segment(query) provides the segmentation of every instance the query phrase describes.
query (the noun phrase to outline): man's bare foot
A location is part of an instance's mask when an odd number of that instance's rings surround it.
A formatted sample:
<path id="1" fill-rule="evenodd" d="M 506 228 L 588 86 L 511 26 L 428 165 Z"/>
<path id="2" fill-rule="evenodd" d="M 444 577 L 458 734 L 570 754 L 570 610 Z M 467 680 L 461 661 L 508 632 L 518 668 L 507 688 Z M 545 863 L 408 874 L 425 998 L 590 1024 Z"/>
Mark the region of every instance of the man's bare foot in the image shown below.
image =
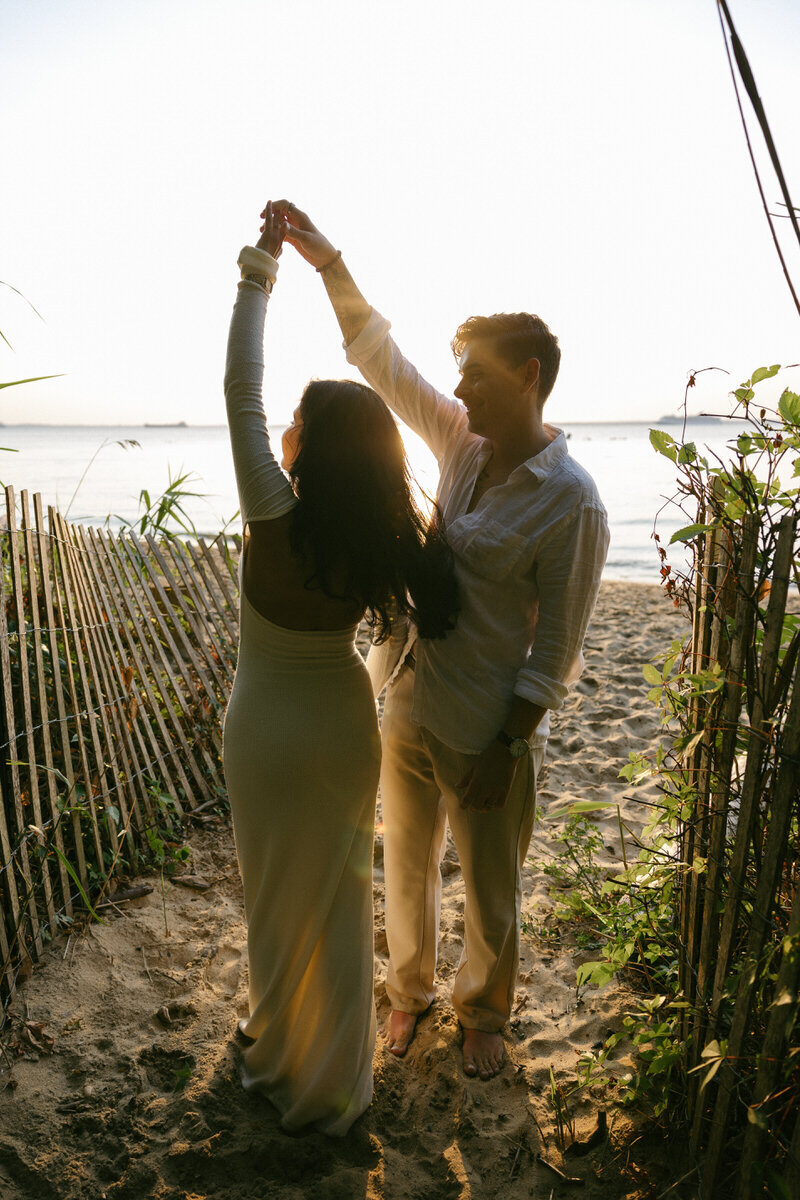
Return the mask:
<path id="1" fill-rule="evenodd" d="M 414 1036 L 417 1020 L 417 1015 L 393 1009 L 383 1032 L 389 1051 L 398 1057 L 404 1056 Z"/>
<path id="2" fill-rule="evenodd" d="M 464 1037 L 462 1050 L 464 1071 L 467 1076 L 472 1077 L 478 1076 L 483 1080 L 487 1080 L 497 1075 L 504 1064 L 505 1054 L 502 1036 L 498 1033 L 488 1033 L 475 1029 L 465 1028 L 463 1031 Z"/>

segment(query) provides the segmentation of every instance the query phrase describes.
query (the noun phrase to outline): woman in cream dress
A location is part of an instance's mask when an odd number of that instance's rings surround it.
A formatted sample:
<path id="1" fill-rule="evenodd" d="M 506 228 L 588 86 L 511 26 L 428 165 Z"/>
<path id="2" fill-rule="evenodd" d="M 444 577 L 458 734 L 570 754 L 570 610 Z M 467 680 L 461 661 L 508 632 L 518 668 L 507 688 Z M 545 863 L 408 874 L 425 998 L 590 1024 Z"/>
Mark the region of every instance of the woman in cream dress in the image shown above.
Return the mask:
<path id="1" fill-rule="evenodd" d="M 357 624 L 366 611 L 379 638 L 389 635 L 392 615 L 411 615 L 427 636 L 443 636 L 452 625 L 456 592 L 445 543 L 426 527 L 411 498 L 401 439 L 388 410 L 370 388 L 343 380 L 309 383 L 282 442 L 284 474 L 271 452 L 262 402 L 264 320 L 285 230 L 283 215 L 266 205 L 262 238 L 239 255 L 242 274 L 229 333 L 225 394 L 244 533 L 238 667 L 224 727 L 224 762 L 243 886 L 248 935 L 250 1017 L 239 1025 L 249 1044 L 244 1054 L 244 1084 L 266 1093 L 289 1130 L 311 1125 L 330 1135 L 343 1135 L 371 1101 L 374 1042 L 372 864 L 374 812 L 380 761 L 380 742 L 371 684 L 354 642 Z"/>

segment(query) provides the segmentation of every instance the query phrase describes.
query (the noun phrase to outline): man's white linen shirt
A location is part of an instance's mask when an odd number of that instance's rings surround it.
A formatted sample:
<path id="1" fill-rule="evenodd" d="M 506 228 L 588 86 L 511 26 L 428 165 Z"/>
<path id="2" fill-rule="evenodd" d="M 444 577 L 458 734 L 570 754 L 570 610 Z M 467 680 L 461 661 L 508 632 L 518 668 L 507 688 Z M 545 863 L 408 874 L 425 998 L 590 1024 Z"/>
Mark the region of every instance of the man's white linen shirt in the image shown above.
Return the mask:
<path id="1" fill-rule="evenodd" d="M 467 511 L 478 475 L 490 456 L 488 441 L 468 431 L 465 408 L 437 392 L 402 355 L 389 334 L 390 323 L 373 309 L 367 325 L 346 349 L 347 356 L 394 412 L 425 441 L 439 462 L 440 480 L 437 496 L 454 556 L 461 606 L 456 628 L 443 639 L 417 641 L 412 719 L 456 751 L 477 755 L 491 742 L 506 721 L 513 694 L 549 710 L 559 708 L 583 669 L 582 642 L 597 593 L 608 546 L 607 516 L 592 478 L 569 454 L 564 433 L 549 426 L 553 441 L 542 451 L 515 469 L 504 484 L 486 490 L 471 513 Z M 534 733 L 533 745 L 545 743 L 550 728 L 547 712 Z"/>

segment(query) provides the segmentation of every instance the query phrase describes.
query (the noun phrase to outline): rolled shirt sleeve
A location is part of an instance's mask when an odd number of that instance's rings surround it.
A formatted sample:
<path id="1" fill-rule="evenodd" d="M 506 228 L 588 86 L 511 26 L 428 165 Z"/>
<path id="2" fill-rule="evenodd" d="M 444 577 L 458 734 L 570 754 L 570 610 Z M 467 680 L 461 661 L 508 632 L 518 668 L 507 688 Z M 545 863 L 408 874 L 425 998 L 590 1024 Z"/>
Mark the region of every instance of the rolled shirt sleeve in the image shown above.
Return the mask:
<path id="1" fill-rule="evenodd" d="M 606 515 L 602 507 L 586 505 L 571 513 L 553 530 L 538 551 L 535 570 L 539 600 L 533 645 L 518 675 L 514 689 L 515 694 L 537 705 L 554 710 L 560 708 L 583 669 L 582 645 L 589 620 L 596 601 L 609 543 L 609 534 Z"/>

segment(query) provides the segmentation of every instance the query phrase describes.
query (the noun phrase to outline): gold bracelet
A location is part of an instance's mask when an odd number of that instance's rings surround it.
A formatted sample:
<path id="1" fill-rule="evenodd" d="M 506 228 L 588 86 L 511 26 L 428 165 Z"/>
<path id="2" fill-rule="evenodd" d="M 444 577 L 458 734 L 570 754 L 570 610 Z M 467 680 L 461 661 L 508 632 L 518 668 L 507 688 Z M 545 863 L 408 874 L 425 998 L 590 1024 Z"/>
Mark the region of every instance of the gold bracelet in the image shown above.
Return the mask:
<path id="1" fill-rule="evenodd" d="M 341 250 L 338 250 L 330 261 L 315 269 L 320 273 L 326 270 L 340 260 L 342 256 Z"/>

